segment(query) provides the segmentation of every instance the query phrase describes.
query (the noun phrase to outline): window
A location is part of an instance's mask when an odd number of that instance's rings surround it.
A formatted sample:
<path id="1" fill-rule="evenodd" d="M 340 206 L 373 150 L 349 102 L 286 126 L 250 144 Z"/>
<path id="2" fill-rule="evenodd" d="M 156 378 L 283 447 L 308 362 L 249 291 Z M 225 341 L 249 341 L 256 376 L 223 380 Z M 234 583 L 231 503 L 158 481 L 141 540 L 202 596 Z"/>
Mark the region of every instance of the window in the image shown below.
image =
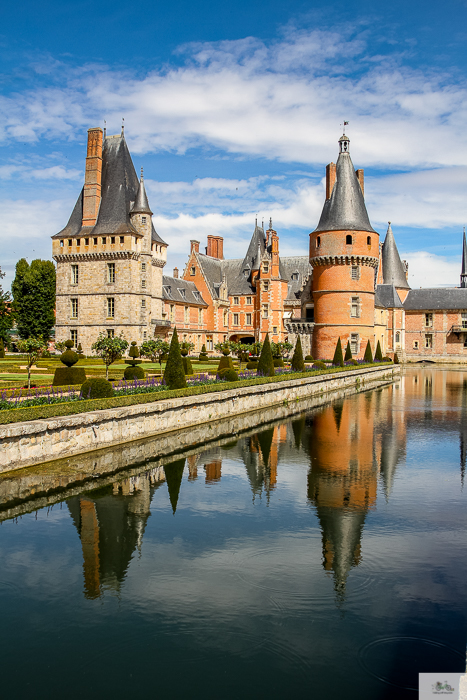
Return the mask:
<path id="1" fill-rule="evenodd" d="M 357 297 L 352 297 L 351 302 L 351 317 L 359 317 L 359 313 L 360 299 Z"/>
<path id="2" fill-rule="evenodd" d="M 81 242 L 80 239 L 77 239 L 76 242 L 76 244 L 79 248 Z"/>
<path id="3" fill-rule="evenodd" d="M 268 273 L 269 271 L 269 264 L 268 262 L 264 262 L 263 265 L 263 273 Z"/>
<path id="4" fill-rule="evenodd" d="M 238 326 L 239 324 L 239 315 L 238 313 L 234 313 L 233 316 L 233 324 L 234 326 Z"/>
<path id="5" fill-rule="evenodd" d="M 113 245 L 115 244 L 116 240 L 114 236 L 113 235 L 110 239 L 110 243 Z"/>
<path id="6" fill-rule="evenodd" d="M 75 299 L 71 299 L 71 317 L 74 318 L 78 318 L 78 299 L 74 298 Z"/>
<path id="7" fill-rule="evenodd" d="M 199 292 L 196 290 L 194 290 L 193 293 L 193 295 L 196 301 L 201 301 L 201 297 Z"/>
<path id="8" fill-rule="evenodd" d="M 107 298 L 107 318 L 114 318 L 115 316 L 115 302 L 114 298 Z"/>
<path id="9" fill-rule="evenodd" d="M 252 301 L 252 300 L 251 296 L 247 296 L 249 297 L 246 297 L 246 303 L 247 305 L 251 305 Z"/>
<path id="10" fill-rule="evenodd" d="M 367 236 L 367 245 L 371 247 L 371 236 Z"/>
<path id="11" fill-rule="evenodd" d="M 115 334 L 114 329 L 107 329 L 107 337 L 110 338 L 114 338 L 115 336 Z"/>
<path id="12" fill-rule="evenodd" d="M 73 330 L 70 331 L 70 338 L 72 341 L 74 346 L 77 347 L 78 343 L 78 331 L 73 329 Z"/>
<path id="13" fill-rule="evenodd" d="M 103 245 L 106 245 L 106 237 L 102 237 L 102 239 L 101 240 Z"/>
<path id="14" fill-rule="evenodd" d="M 206 344 L 208 352 L 213 350 L 213 337 L 212 335 L 208 335 L 206 338 Z"/>
<path id="15" fill-rule="evenodd" d="M 426 336 L 425 334 L 425 348 L 428 349 L 432 349 L 432 336 L 431 334 L 427 334 Z"/>
<path id="16" fill-rule="evenodd" d="M 79 280 L 79 270 L 78 265 L 72 265 L 71 267 L 72 279 L 72 283 L 73 285 L 77 285 Z"/>
<path id="17" fill-rule="evenodd" d="M 146 288 L 146 281 L 147 280 L 143 279 L 141 281 L 141 286 L 142 288 Z"/>
<path id="18" fill-rule="evenodd" d="M 433 314 L 431 313 L 427 313 L 424 315 L 425 319 L 425 327 L 432 327 L 433 325 Z"/>
<path id="19" fill-rule="evenodd" d="M 400 331 L 396 332 L 395 339 L 396 344 L 400 344 L 400 332 L 398 332 Z"/>
<path id="20" fill-rule="evenodd" d="M 264 305 L 266 304 L 262 305 L 262 315 L 263 319 L 267 319 L 268 317 L 268 305 Z"/>
<path id="21" fill-rule="evenodd" d="M 146 264 L 147 263 L 143 262 L 141 264 L 141 271 L 144 272 L 146 271 Z"/>
<path id="22" fill-rule="evenodd" d="M 196 269 L 193 265 L 190 269 L 190 274 L 191 276 L 195 276 L 196 272 Z"/>
<path id="23" fill-rule="evenodd" d="M 223 318 L 223 324 L 224 326 L 228 326 L 228 311 L 224 311 Z"/>
<path id="24" fill-rule="evenodd" d="M 64 245 L 64 241 L 62 238 L 60 241 L 60 247 L 63 247 Z"/>
<path id="25" fill-rule="evenodd" d="M 269 290 L 269 281 L 265 281 L 264 280 L 263 285 L 264 292 L 268 292 Z"/>
<path id="26" fill-rule="evenodd" d="M 120 236 L 120 244 L 124 244 L 124 236 Z"/>
<path id="27" fill-rule="evenodd" d="M 141 308 L 146 308 L 146 299 L 142 299 L 141 302 Z"/>
<path id="28" fill-rule="evenodd" d="M 348 245 L 352 245 L 352 235 L 346 235 L 346 244 Z"/>
<path id="29" fill-rule="evenodd" d="M 148 217 L 142 216 L 142 220 L 141 218 L 142 224 L 146 224 L 147 218 Z"/>
<path id="30" fill-rule="evenodd" d="M 463 312 L 462 314 L 461 312 L 461 322 L 462 328 L 467 328 L 467 313 Z"/>
<path id="31" fill-rule="evenodd" d="M 357 334 L 351 334 L 350 338 L 350 342 L 351 350 L 352 354 L 358 354 L 359 350 L 358 346 L 359 344 L 359 335 Z"/>
<path id="32" fill-rule="evenodd" d="M 417 340 L 416 339 L 413 343 L 413 348 L 415 349 L 419 349 L 419 341 Z"/>
<path id="33" fill-rule="evenodd" d="M 291 279 L 295 281 L 298 281 L 299 277 L 299 273 L 298 272 L 294 272 L 291 276 Z"/>
<path id="34" fill-rule="evenodd" d="M 174 322 L 175 309 L 175 305 L 171 304 L 170 307 L 170 321 Z"/>
<path id="35" fill-rule="evenodd" d="M 107 266 L 107 282 L 111 284 L 115 284 L 115 263 L 108 263 Z"/>
<path id="36" fill-rule="evenodd" d="M 321 238 L 322 237 L 318 236 L 316 242 L 316 246 L 318 249 L 321 245 Z"/>
<path id="37" fill-rule="evenodd" d="M 247 313 L 246 316 L 246 325 L 249 326 L 251 325 L 251 313 Z"/>
<path id="38" fill-rule="evenodd" d="M 85 246 L 88 246 L 89 244 L 89 238 L 85 238 Z"/>
<path id="39" fill-rule="evenodd" d="M 278 330 L 277 326 L 273 326 L 273 334 L 277 334 Z"/>
<path id="40" fill-rule="evenodd" d="M 68 246 L 70 246 L 71 248 L 72 244 L 72 239 L 69 239 L 68 242 Z"/>
<path id="41" fill-rule="evenodd" d="M 198 323 L 201 324 L 203 323 L 203 309 L 199 308 L 201 309 L 198 309 Z"/>
<path id="42" fill-rule="evenodd" d="M 354 280 L 359 280 L 360 276 L 360 267 L 358 266 L 352 266 L 351 269 L 351 279 Z"/>
<path id="43" fill-rule="evenodd" d="M 184 322 L 187 323 L 189 322 L 189 307 L 184 307 Z"/>
<path id="44" fill-rule="evenodd" d="M 234 296 L 233 299 L 233 304 L 235 305 L 239 305 L 239 298 L 238 296 Z"/>
<path id="45" fill-rule="evenodd" d="M 146 340 L 147 338 L 147 331 L 144 331 L 143 334 L 143 339 Z"/>
<path id="46" fill-rule="evenodd" d="M 93 245 L 97 245 L 98 243 L 98 239 L 99 238 L 95 237 L 93 239 Z"/>

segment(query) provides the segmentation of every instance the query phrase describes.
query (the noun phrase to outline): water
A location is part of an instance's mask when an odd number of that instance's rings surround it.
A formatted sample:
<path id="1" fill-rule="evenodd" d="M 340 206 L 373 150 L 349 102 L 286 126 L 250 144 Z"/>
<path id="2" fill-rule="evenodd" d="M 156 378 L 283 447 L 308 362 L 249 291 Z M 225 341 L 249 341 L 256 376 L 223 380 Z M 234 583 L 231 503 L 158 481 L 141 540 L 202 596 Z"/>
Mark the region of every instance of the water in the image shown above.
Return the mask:
<path id="1" fill-rule="evenodd" d="M 350 397 L 204 447 L 198 447 L 149 468 L 142 466 L 61 492 L 67 485 L 65 477 L 36 469 L 0 480 L 0 572 L 2 695 L 19 697 L 122 698 L 146 695 L 211 699 L 252 698 L 417 698 L 418 672 L 461 672 L 465 669 L 467 550 L 464 474 L 467 449 L 467 370 L 409 369 L 396 385 Z"/>

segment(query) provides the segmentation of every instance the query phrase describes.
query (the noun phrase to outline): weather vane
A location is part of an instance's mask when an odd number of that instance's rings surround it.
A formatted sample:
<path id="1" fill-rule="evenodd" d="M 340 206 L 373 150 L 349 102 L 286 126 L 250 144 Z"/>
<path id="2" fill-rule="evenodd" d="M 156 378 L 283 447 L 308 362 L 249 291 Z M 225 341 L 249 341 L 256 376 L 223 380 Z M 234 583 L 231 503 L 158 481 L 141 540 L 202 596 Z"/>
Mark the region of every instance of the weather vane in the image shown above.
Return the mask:
<path id="1" fill-rule="evenodd" d="M 349 123 L 348 121 L 344 121 L 343 124 L 343 135 L 345 135 L 345 128 Z"/>

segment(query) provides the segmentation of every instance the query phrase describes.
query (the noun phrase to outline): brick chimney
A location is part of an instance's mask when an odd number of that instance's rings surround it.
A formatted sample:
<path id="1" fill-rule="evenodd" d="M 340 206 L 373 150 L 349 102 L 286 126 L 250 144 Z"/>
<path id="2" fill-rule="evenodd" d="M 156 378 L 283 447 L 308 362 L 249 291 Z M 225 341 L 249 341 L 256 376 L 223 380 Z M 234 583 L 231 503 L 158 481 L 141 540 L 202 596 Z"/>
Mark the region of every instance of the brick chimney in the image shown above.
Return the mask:
<path id="1" fill-rule="evenodd" d="M 173 276 L 174 278 L 178 278 L 179 276 L 179 271 L 177 267 L 176 266 L 173 270 Z"/>
<path id="2" fill-rule="evenodd" d="M 330 199 L 335 184 L 336 178 L 336 165 L 332 162 L 326 166 L 326 200 Z"/>
<path id="3" fill-rule="evenodd" d="M 214 245 L 215 237 L 211 235 L 207 235 L 207 245 L 206 252 L 207 256 L 213 257 L 217 257 L 214 254 Z"/>
<path id="4" fill-rule="evenodd" d="M 88 129 L 87 155 L 86 159 L 85 180 L 83 196 L 83 211 L 82 226 L 94 226 L 96 223 L 101 197 L 102 159 L 103 132 L 101 127 Z"/>
<path id="5" fill-rule="evenodd" d="M 191 252 L 194 252 L 199 253 L 199 245 L 200 245 L 199 241 L 193 240 L 190 241 L 191 247 Z"/>
<path id="6" fill-rule="evenodd" d="M 216 238 L 217 242 L 217 255 L 218 259 L 223 259 L 223 239 L 222 237 L 218 237 Z"/>
<path id="7" fill-rule="evenodd" d="M 218 236 L 208 235 L 207 238 L 207 243 L 206 254 L 211 257 L 219 259 L 223 259 L 223 238 Z"/>
<path id="8" fill-rule="evenodd" d="M 363 169 L 359 169 L 355 171 L 361 188 L 363 194 L 364 196 L 364 171 Z"/>

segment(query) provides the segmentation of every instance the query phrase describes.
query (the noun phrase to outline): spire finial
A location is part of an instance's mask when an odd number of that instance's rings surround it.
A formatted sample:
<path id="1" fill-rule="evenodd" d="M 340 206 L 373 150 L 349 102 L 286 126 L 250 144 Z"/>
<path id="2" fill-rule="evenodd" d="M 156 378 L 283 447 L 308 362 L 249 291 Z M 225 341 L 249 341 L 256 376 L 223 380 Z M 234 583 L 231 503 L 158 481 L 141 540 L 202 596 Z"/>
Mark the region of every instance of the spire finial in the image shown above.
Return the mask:
<path id="1" fill-rule="evenodd" d="M 271 231 L 272 229 L 272 217 L 270 217 L 269 223 L 269 227 Z"/>
<path id="2" fill-rule="evenodd" d="M 106 120 L 104 120 L 104 138 L 106 138 Z"/>
<path id="3" fill-rule="evenodd" d="M 257 226 L 257 221 L 258 221 L 257 217 L 255 217 L 255 229 Z"/>
<path id="4" fill-rule="evenodd" d="M 121 135 L 123 138 L 124 134 L 124 119 L 122 116 L 122 122 Z"/>
<path id="5" fill-rule="evenodd" d="M 141 175 L 140 179 L 142 180 L 144 179 L 143 172 L 143 167 L 141 167 Z"/>

